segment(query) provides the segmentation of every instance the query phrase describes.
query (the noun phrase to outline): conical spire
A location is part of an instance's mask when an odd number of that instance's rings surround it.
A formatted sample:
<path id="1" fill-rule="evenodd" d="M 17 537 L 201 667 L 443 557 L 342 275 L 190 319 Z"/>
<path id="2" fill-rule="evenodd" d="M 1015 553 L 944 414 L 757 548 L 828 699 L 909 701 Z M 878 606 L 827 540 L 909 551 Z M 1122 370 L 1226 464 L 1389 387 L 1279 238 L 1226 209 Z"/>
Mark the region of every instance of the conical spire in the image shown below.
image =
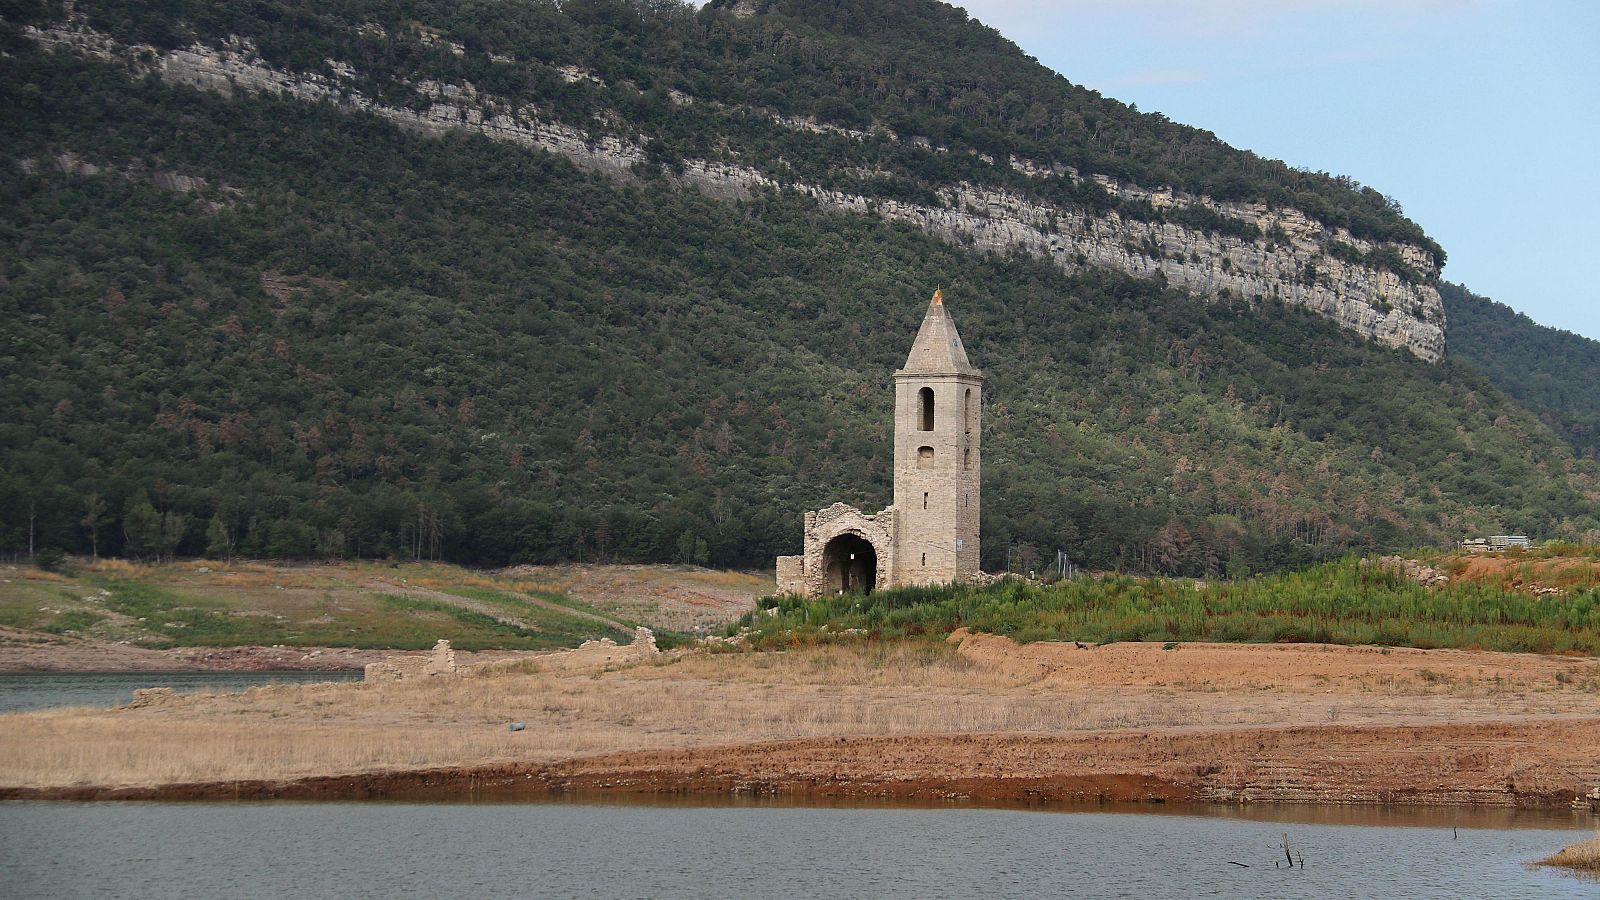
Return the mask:
<path id="1" fill-rule="evenodd" d="M 944 302 L 941 288 L 934 293 L 905 365 L 900 374 L 960 374 L 979 375 L 979 371 L 969 362 L 962 340 Z"/>

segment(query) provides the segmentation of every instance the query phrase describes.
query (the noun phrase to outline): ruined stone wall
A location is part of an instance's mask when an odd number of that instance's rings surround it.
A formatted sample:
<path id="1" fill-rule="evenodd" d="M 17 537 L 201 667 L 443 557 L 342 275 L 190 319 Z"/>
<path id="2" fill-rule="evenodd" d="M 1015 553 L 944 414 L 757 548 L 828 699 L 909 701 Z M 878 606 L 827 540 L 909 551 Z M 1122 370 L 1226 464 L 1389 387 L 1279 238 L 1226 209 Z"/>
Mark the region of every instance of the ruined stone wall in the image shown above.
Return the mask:
<path id="1" fill-rule="evenodd" d="M 423 677 L 456 675 L 460 671 L 456 663 L 455 653 L 448 640 L 440 639 L 427 656 L 409 655 L 390 656 L 379 662 L 367 664 L 364 668 L 363 681 L 368 682 L 393 682 Z"/>
<path id="2" fill-rule="evenodd" d="M 805 594 L 806 588 L 805 556 L 778 556 L 776 562 L 776 574 L 777 592 L 781 594 Z"/>
<path id="3" fill-rule="evenodd" d="M 619 645 L 610 638 L 584 641 L 577 649 L 562 652 L 569 656 L 576 654 L 591 660 L 612 663 L 639 661 L 654 657 L 660 653 L 651 629 L 639 625 L 634 630 L 632 641 L 626 645 Z"/>
<path id="4" fill-rule="evenodd" d="M 892 506 L 870 516 L 846 504 L 837 503 L 822 510 L 807 512 L 804 518 L 804 596 L 822 596 L 832 593 L 827 582 L 828 575 L 825 559 L 827 544 L 835 538 L 847 534 L 859 536 L 871 544 L 877 557 L 875 579 L 878 588 L 894 585 L 898 564 L 896 556 L 897 513 Z"/>
<path id="5" fill-rule="evenodd" d="M 1010 160 L 1011 166 L 1033 178 L 1096 179 L 1120 199 L 1141 200 L 1157 208 L 1197 206 L 1257 227 L 1263 236 L 1254 240 L 1210 233 L 1175 223 L 1147 222 L 1052 205 L 1004 191 L 967 184 L 946 187 L 939 207 L 869 198 L 798 182 L 780 183 L 752 168 L 708 160 L 684 159 L 680 180 L 718 198 L 747 198 L 753 189 L 782 187 L 808 194 L 825 206 L 910 223 L 943 240 L 997 253 L 1021 251 L 1050 259 L 1065 271 L 1093 266 L 1156 279 L 1205 297 L 1232 296 L 1254 301 L 1276 299 L 1315 311 L 1353 332 L 1433 361 L 1444 354 L 1444 304 L 1430 281 L 1438 274 L 1435 260 L 1424 248 L 1398 243 L 1385 244 L 1423 277 L 1409 282 L 1388 269 L 1340 260 L 1327 252 L 1337 240 L 1364 254 L 1381 246 L 1328 227 L 1296 210 L 1146 189 L 1060 167 L 1046 168 L 1025 160 Z M 246 39 L 169 51 L 145 45 L 123 45 L 77 21 L 48 29 L 27 29 L 30 37 L 45 45 L 127 63 L 135 72 L 151 72 L 167 80 L 220 92 L 265 91 L 311 100 L 326 100 L 428 133 L 467 129 L 498 140 L 554 152 L 586 168 L 626 176 L 648 158 L 641 144 L 541 120 L 533 110 L 478 91 L 474 85 L 420 81 L 414 88 L 426 105 L 417 110 L 381 104 L 353 89 L 353 68 L 330 60 L 335 76 L 280 71 L 264 63 Z M 777 120 L 781 124 L 808 132 L 823 130 L 812 122 Z"/>
<path id="6" fill-rule="evenodd" d="M 457 665 L 454 651 L 447 640 L 440 640 L 428 655 L 409 654 L 388 656 L 382 662 L 367 664 L 363 681 L 370 683 L 396 682 L 431 677 L 454 677 L 472 675 L 484 675 L 514 671 L 536 660 L 540 669 L 585 669 L 627 664 L 649 660 L 661 654 L 652 631 L 644 627 L 636 627 L 630 644 L 620 645 L 610 638 L 585 641 L 576 649 L 530 652 L 511 657 L 461 666 Z"/>

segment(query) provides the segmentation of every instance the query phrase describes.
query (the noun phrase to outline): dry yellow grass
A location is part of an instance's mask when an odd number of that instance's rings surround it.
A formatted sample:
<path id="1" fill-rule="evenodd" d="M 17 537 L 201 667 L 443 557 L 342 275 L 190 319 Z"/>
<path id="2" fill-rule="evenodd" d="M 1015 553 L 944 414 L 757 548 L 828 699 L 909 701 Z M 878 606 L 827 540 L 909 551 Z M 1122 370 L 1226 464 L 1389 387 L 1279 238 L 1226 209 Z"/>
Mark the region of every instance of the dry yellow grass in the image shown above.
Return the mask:
<path id="1" fill-rule="evenodd" d="M 59 573 L 19 566 L 6 566 L 5 571 L 8 579 L 16 579 L 26 582 L 61 584 L 71 583 L 71 579 Z"/>
<path id="2" fill-rule="evenodd" d="M 654 627 L 687 632 L 716 631 L 752 608 L 754 598 L 773 591 L 773 582 L 769 574 L 705 569 L 691 566 L 575 565 L 521 566 L 495 573 L 497 577 L 517 590 L 563 593 L 603 611 Z"/>
<path id="3" fill-rule="evenodd" d="M 1410 678 L 1384 684 L 1273 681 L 1275 647 L 1261 647 L 1262 671 L 1255 681 L 1189 688 L 1131 676 L 1116 656 L 1099 655 L 1107 669 L 1041 676 L 1030 657 L 1020 665 L 966 657 L 950 645 L 907 643 L 826 646 L 774 653 L 693 653 L 606 671 L 558 668 L 555 660 L 504 666 L 489 674 L 384 684 L 276 685 L 236 694 L 192 695 L 151 707 L 116 710 L 57 710 L 0 717 L 0 786 L 140 785 L 253 778 L 268 779 L 509 761 L 548 762 L 595 753 L 833 736 L 1001 732 L 1056 734 L 1123 728 L 1176 729 L 1297 725 L 1419 723 L 1593 715 L 1593 694 L 1550 681 L 1550 689 L 1438 693 Z M 1201 666 L 1207 657 L 1199 647 L 1165 654 L 1157 646 L 1134 650 L 1170 666 Z M 524 732 L 507 732 L 513 720 L 528 724 Z"/>
<path id="4" fill-rule="evenodd" d="M 145 577 L 156 571 L 157 567 L 120 559 L 103 558 L 87 564 L 83 567 L 85 571 L 111 578 L 134 578 Z"/>
<path id="5" fill-rule="evenodd" d="M 1600 832 L 1593 837 L 1571 845 L 1540 861 L 1542 865 L 1562 867 L 1588 873 L 1600 874 Z"/>
<path id="6" fill-rule="evenodd" d="M 40 635 L 17 634 L 0 643 L 0 670 L 38 666 L 40 653 L 14 650 L 23 643 L 36 644 L 52 635 L 106 645 L 97 666 L 111 665 L 116 646 L 139 645 L 424 647 L 443 637 L 463 648 L 572 646 L 585 639 L 616 635 L 635 622 L 672 627 L 678 620 L 678 595 L 701 596 L 701 572 L 677 567 L 587 566 L 584 571 L 613 587 L 630 603 L 626 624 L 566 598 L 529 593 L 537 582 L 522 569 L 477 571 L 440 563 L 395 564 L 374 562 L 284 563 L 195 559 L 158 565 L 108 559 L 75 561 L 70 575 L 54 574 L 16 566 L 0 566 L 0 626 Z M 712 623 L 719 626 L 745 612 L 749 602 L 736 602 Z M 397 611 L 396 597 L 418 602 Z M 668 585 L 672 596 L 657 596 L 657 585 Z M 486 624 L 484 616 L 509 628 Z"/>

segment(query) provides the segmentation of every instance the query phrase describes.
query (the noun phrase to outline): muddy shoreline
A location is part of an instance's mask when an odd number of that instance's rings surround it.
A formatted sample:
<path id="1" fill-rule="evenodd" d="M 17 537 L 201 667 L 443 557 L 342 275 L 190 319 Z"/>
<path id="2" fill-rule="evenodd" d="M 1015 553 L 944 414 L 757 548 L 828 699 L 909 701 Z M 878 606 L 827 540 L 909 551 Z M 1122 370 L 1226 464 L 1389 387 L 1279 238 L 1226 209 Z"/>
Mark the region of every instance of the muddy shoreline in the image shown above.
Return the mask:
<path id="1" fill-rule="evenodd" d="M 1600 786 L 1600 661 L 1519 654 L 1309 645 L 1017 644 L 1003 637 L 957 633 L 947 642 L 816 646 L 771 653 L 675 653 L 575 665 L 568 654 L 528 655 L 523 665 L 377 683 L 268 685 L 234 693 L 192 693 L 123 708 L 43 710 L 6 716 L 0 738 L 0 799 L 121 800 L 533 800 L 566 797 L 742 801 L 1023 805 L 1080 804 L 1299 804 L 1382 807 L 1563 808 Z M 294 651 L 323 664 L 354 657 Z"/>
<path id="2" fill-rule="evenodd" d="M 161 667 L 128 668 L 124 667 L 96 668 L 0 668 L 0 676 L 55 675 L 111 676 L 126 675 L 191 675 L 213 673 L 248 672 L 359 673 L 364 670 L 364 664 L 358 665 L 306 666 L 265 664 L 258 666 L 241 667 L 231 666 L 186 666 L 176 665 Z"/>
<path id="3" fill-rule="evenodd" d="M 426 656 L 427 650 L 364 649 L 345 647 L 240 646 L 155 649 L 90 640 L 21 641 L 0 628 L 0 675 L 75 674 L 188 674 L 214 672 L 256 672 L 279 671 L 316 672 L 361 672 L 365 666 L 395 656 Z M 457 651 L 464 664 L 507 658 L 524 658 L 537 655 L 539 651 Z"/>
<path id="4" fill-rule="evenodd" d="M 1181 734 L 1107 733 L 1070 736 L 1020 735 L 926 735 L 816 739 L 603 754 L 550 763 L 503 763 L 276 779 L 248 779 L 123 786 L 0 787 L 0 800 L 101 801 L 531 801 L 578 798 L 600 800 L 671 798 L 712 802 L 756 798 L 798 802 L 822 801 L 961 804 L 1008 807 L 1066 805 L 1232 804 L 1539 809 L 1572 808 L 1574 791 L 1539 778 L 1507 782 L 1501 753 L 1482 752 L 1485 725 L 1385 728 L 1318 728 L 1255 729 Z M 1510 727 L 1547 740 L 1585 740 L 1600 733 L 1600 722 L 1580 721 L 1489 725 L 1501 735 Z M 1324 752 L 1295 778 L 1286 778 L 1276 761 L 1285 756 L 1313 755 Z M 1410 764 L 1397 765 L 1393 753 L 1401 744 L 1412 749 Z"/>
<path id="5" fill-rule="evenodd" d="M 1198 802 L 1190 787 L 1139 776 L 1079 776 L 992 779 L 964 778 L 844 783 L 794 779 L 752 779 L 732 774 L 614 770 L 604 773 L 574 773 L 555 767 L 514 764 L 316 777 L 284 781 L 249 780 L 128 787 L 69 786 L 45 788 L 0 788 L 0 800 L 91 801 L 358 801 L 536 800 L 581 797 L 600 800 L 651 797 L 700 798 L 708 800 L 765 797 L 797 800 L 852 799 L 887 801 L 937 801 L 999 806 L 1091 802 L 1120 804 Z"/>

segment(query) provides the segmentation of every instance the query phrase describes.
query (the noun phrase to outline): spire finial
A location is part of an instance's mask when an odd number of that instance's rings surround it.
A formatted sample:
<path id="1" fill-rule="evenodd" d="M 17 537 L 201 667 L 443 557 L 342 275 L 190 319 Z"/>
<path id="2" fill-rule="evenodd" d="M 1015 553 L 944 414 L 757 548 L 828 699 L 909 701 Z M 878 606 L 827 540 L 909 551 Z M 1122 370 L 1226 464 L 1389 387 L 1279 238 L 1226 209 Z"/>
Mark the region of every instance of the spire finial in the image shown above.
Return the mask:
<path id="1" fill-rule="evenodd" d="M 942 305 L 944 297 L 942 290 L 942 286 L 934 292 L 932 299 L 932 305 Z"/>

